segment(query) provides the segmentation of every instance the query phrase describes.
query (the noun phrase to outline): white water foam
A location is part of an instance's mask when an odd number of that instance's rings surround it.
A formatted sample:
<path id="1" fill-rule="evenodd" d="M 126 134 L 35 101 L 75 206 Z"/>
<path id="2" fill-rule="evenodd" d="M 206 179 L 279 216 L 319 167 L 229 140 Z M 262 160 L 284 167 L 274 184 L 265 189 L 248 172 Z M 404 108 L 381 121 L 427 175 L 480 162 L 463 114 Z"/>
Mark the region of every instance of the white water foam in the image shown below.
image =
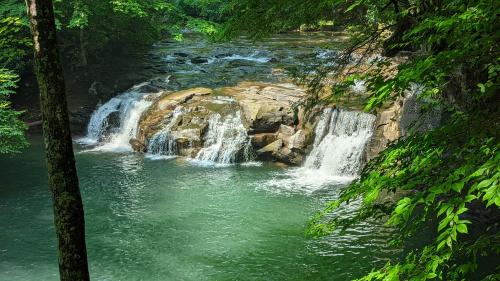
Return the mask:
<path id="1" fill-rule="evenodd" d="M 266 63 L 270 61 L 271 59 L 267 57 L 248 56 L 236 55 L 232 55 L 232 56 L 221 58 L 224 60 L 242 60 L 251 61 L 259 63 Z"/>
<path id="2" fill-rule="evenodd" d="M 264 56 L 260 55 L 258 51 L 255 51 L 255 52 L 249 55 L 245 55 L 233 54 L 229 56 L 223 57 L 222 57 L 219 59 L 226 60 L 242 60 L 251 61 L 259 63 L 266 63 L 270 61 L 272 59 L 271 58 Z"/>
<path id="3" fill-rule="evenodd" d="M 209 127 L 205 139 L 204 147 L 199 152 L 195 159 L 199 164 L 210 165 L 214 164 L 225 165 L 233 164 L 237 162 L 247 162 L 252 160 L 252 147 L 246 129 L 241 120 L 241 114 L 238 110 L 234 115 L 230 115 L 223 117 L 220 114 L 216 113 L 211 116 L 209 120 Z"/>
<path id="4" fill-rule="evenodd" d="M 354 85 L 351 86 L 351 90 L 355 93 L 358 94 L 362 94 L 366 93 L 367 89 L 366 85 L 366 81 L 359 79 L 355 79 L 354 81 Z"/>
<path id="5" fill-rule="evenodd" d="M 76 140 L 80 143 L 88 145 L 92 145 L 97 143 L 104 137 L 105 133 L 109 126 L 108 121 L 109 116 L 113 113 L 118 112 L 121 105 L 124 99 L 118 98 L 113 98 L 106 103 L 100 106 L 95 110 L 91 116 L 89 123 L 87 127 L 87 135 L 83 138 Z"/>

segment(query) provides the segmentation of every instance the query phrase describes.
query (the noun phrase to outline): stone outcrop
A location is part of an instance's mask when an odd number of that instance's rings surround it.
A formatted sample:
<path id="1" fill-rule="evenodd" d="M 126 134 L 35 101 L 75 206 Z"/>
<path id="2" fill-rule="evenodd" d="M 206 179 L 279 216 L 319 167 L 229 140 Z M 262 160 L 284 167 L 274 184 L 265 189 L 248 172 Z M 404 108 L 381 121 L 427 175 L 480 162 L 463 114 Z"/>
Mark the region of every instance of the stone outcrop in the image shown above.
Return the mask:
<path id="1" fill-rule="evenodd" d="M 276 140 L 257 150 L 257 154 L 264 159 L 278 159 L 282 162 L 294 165 L 298 165 L 302 163 L 308 151 L 308 146 L 312 137 L 312 130 L 308 127 L 295 130 L 295 128 L 285 125 L 281 125 L 275 137 Z"/>
<path id="2" fill-rule="evenodd" d="M 236 86 L 216 89 L 202 88 L 196 88 L 175 92 L 164 92 L 157 97 L 150 108 L 142 117 L 139 124 L 139 132 L 136 139 L 131 140 L 131 144 L 135 150 L 147 152 L 148 143 L 155 133 L 169 125 L 170 136 L 175 141 L 180 155 L 194 157 L 204 145 L 204 139 L 211 117 L 215 114 L 219 114 L 223 117 L 233 115 L 239 111 L 242 123 L 245 127 L 253 148 L 259 158 L 296 165 L 302 163 L 312 134 L 311 125 L 301 120 L 302 116 L 294 110 L 294 105 L 306 94 L 303 90 L 291 84 L 273 84 L 244 82 Z M 179 118 L 174 118 L 176 108 L 182 108 L 182 113 Z"/>
<path id="3" fill-rule="evenodd" d="M 244 82 L 235 87 L 221 88 L 220 93 L 234 98 L 241 107 L 245 124 L 250 129 L 250 134 L 263 133 L 268 133 L 277 132 L 281 125 L 295 126 L 299 120 L 294 120 L 294 116 L 293 105 L 298 102 L 305 94 L 303 90 L 291 84 L 278 84 L 274 85 L 268 84 Z"/>
<path id="4" fill-rule="evenodd" d="M 424 107 L 425 101 L 418 99 L 419 89 L 412 89 L 411 91 L 407 91 L 406 95 L 397 99 L 394 103 L 380 111 L 377 115 L 376 127 L 372 138 L 367 148 L 366 157 L 368 160 L 374 157 L 384 149 L 392 142 L 413 132 L 421 132 L 429 130 L 438 126 L 441 120 L 441 112 L 439 108 L 436 108 L 424 111 Z"/>
<path id="5" fill-rule="evenodd" d="M 377 119 L 375 123 L 375 128 L 374 133 L 367 148 L 366 153 L 366 158 L 367 160 L 371 159 L 387 147 L 389 143 L 398 139 L 401 135 L 399 123 L 402 113 L 402 106 L 403 102 L 401 98 L 391 106 L 383 110 L 377 114 Z"/>

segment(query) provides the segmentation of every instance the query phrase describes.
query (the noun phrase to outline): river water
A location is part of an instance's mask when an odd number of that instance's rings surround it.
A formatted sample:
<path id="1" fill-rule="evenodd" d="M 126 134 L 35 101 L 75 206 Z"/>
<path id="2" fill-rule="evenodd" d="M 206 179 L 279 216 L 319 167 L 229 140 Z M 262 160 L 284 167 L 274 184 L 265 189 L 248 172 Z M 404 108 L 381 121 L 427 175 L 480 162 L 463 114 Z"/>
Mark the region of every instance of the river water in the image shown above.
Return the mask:
<path id="1" fill-rule="evenodd" d="M 390 248 L 387 243 L 391 230 L 377 223 L 365 223 L 355 226 L 342 235 L 338 233 L 319 239 L 308 239 L 303 235 L 309 219 L 329 201 L 335 199 L 347 182 L 334 179 L 315 184 L 315 169 L 282 168 L 271 163 L 252 163 L 245 165 L 201 165 L 189 159 L 177 158 L 154 160 L 134 152 L 119 152 L 87 151 L 87 147 L 75 144 L 76 158 L 86 216 L 88 255 L 92 280 L 318 280 L 347 280 L 362 276 L 400 253 L 399 249 Z M 47 187 L 43 148 L 40 137 L 33 136 L 31 147 L 19 155 L 0 156 L 0 280 L 57 280 L 57 255 L 50 197 Z M 194 45 L 193 40 L 182 43 L 159 43 L 151 56 L 156 61 L 158 72 L 152 79 L 164 79 L 168 74 L 177 82 L 175 87 L 227 85 L 242 79 L 255 79 L 268 81 L 284 79 L 283 72 L 274 69 L 292 63 L 299 58 L 324 57 L 329 51 L 324 49 L 325 35 L 315 37 L 294 35 L 284 38 L 270 39 L 267 44 L 257 45 L 247 42 L 232 46 L 230 51 L 211 45 Z M 346 216 L 352 215 L 354 209 L 346 209 L 339 215 Z M 326 145 L 325 152 L 334 148 Z"/>

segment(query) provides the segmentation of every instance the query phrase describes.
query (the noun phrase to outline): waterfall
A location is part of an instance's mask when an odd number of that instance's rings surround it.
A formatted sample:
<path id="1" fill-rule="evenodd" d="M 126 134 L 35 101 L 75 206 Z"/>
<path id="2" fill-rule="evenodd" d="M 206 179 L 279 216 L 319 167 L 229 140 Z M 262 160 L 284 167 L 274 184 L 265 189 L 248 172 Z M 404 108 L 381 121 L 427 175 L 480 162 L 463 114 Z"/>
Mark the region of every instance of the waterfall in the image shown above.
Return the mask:
<path id="1" fill-rule="evenodd" d="M 164 128 L 154 134 L 149 141 L 147 150 L 150 155 L 154 158 L 158 157 L 173 156 L 177 155 L 177 145 L 174 139 L 171 135 L 171 128 L 176 125 L 179 119 L 184 113 L 184 108 L 180 106 L 177 106 L 172 113 L 170 120 Z"/>
<path id="2" fill-rule="evenodd" d="M 113 98 L 93 112 L 90 119 L 87 129 L 87 133 L 86 137 L 79 140 L 79 142 L 86 144 L 95 144 L 102 140 L 109 125 L 108 122 L 108 117 L 113 113 L 118 112 L 123 99 L 117 98 Z"/>
<path id="3" fill-rule="evenodd" d="M 210 117 L 208 130 L 205 137 L 204 147 L 201 149 L 196 157 L 196 160 L 212 163 L 227 164 L 235 163 L 241 161 L 245 162 L 252 160 L 252 150 L 250 141 L 248 137 L 246 129 L 241 120 L 240 111 L 238 111 L 233 115 L 229 115 L 223 118 L 220 114 L 216 113 Z"/>
<path id="4" fill-rule="evenodd" d="M 316 170 L 321 173 L 344 177 L 353 177 L 358 174 L 362 166 L 362 157 L 367 143 L 370 139 L 373 133 L 373 128 L 375 119 L 374 115 L 359 112 L 331 109 L 325 109 L 322 114 L 315 130 L 315 137 L 312 150 L 305 162 L 304 168 Z"/>
<path id="5" fill-rule="evenodd" d="M 90 121 L 87 128 L 87 135 L 83 138 L 79 139 L 78 142 L 88 145 L 98 145 L 91 150 L 100 151 L 114 151 L 119 152 L 128 151 L 132 151 L 129 141 L 137 135 L 138 125 L 142 113 L 149 108 L 152 103 L 147 97 L 151 95 L 142 93 L 139 89 L 146 84 L 144 83 L 135 86 L 124 93 L 110 100 L 95 110 L 91 117 Z M 116 116 L 118 120 L 113 120 Z"/>
<path id="6" fill-rule="evenodd" d="M 363 154 L 368 143 L 374 131 L 374 124 L 376 117 L 373 115 L 360 112 L 340 110 L 327 108 L 322 113 L 317 122 L 315 129 L 315 136 L 312 145 L 313 148 L 307 157 L 303 166 L 299 168 L 291 169 L 276 174 L 273 179 L 260 184 L 259 188 L 263 188 L 276 192 L 286 191 L 311 193 L 325 186 L 342 185 L 355 179 L 362 167 L 363 163 Z"/>
<path id="7" fill-rule="evenodd" d="M 356 79 L 355 78 L 354 83 L 351 87 L 351 89 L 354 93 L 359 94 L 361 94 L 366 93 L 367 89 L 366 83 L 364 80 Z"/>

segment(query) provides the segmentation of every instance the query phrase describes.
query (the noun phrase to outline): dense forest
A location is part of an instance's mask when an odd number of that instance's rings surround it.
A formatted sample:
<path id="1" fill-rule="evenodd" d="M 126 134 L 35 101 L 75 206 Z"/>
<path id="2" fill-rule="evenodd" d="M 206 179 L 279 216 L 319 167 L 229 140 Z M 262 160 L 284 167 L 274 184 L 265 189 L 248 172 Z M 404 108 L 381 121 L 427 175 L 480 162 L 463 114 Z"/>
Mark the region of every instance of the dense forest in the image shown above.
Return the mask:
<path id="1" fill-rule="evenodd" d="M 317 138 L 321 121 L 311 121 L 325 108 L 347 107 L 378 117 L 387 110 L 404 102 L 411 89 L 418 89 L 419 116 L 440 112 L 439 124 L 427 128 L 423 118 L 417 118 L 405 132 L 392 139 L 373 157 L 359 156 L 363 164 L 353 179 L 343 186 L 337 195 L 328 197 L 326 205 L 309 212 L 301 234 L 309 241 L 340 237 L 364 224 L 378 224 L 393 230 L 383 243 L 402 250 L 399 254 L 370 263 L 370 270 L 351 268 L 358 280 L 500 280 L 500 219 L 500 99 L 498 93 L 500 65 L 499 47 L 500 41 L 499 2 L 486 0 L 383 0 L 317 0 L 229 1 L 215 0 L 159 0 L 47 1 L 31 0 L 27 2 L 53 6 L 53 19 L 57 34 L 57 46 L 64 76 L 61 87 L 52 86 L 55 67 L 42 67 L 50 64 L 38 49 L 34 58 L 36 21 L 30 22 L 24 1 L 1 0 L 0 11 L 0 153 L 6 156 L 25 153 L 30 141 L 26 131 L 37 131 L 34 124 L 42 115 L 50 185 L 53 192 L 55 221 L 58 234 L 61 280 L 88 280 L 89 276 L 65 274 L 63 267 L 87 267 L 86 262 L 71 260 L 83 258 L 70 251 L 85 251 L 85 238 L 72 236 L 62 243 L 65 229 L 83 228 L 83 211 L 68 221 L 69 211 L 81 202 L 74 160 L 59 162 L 63 151 L 72 159 L 73 154 L 68 120 L 51 123 L 69 127 L 57 133 L 49 124 L 50 116 L 50 95 L 65 96 L 64 85 L 75 95 L 87 95 L 98 86 L 96 82 L 118 59 L 134 65 L 139 58 L 135 54 L 147 52 L 164 39 L 173 44 L 181 44 L 195 34 L 210 44 L 228 44 L 242 40 L 253 46 L 276 36 L 329 32 L 333 34 L 323 45 L 331 46 L 338 36 L 343 38 L 334 53 L 325 60 L 313 58 L 312 63 L 283 66 L 288 79 L 306 92 L 294 105 L 288 126 L 295 130 L 309 126 L 317 129 L 306 140 Z M 142 127 L 133 133 L 141 136 L 126 140 L 136 151 L 175 150 L 138 143 L 141 137 L 152 143 L 155 135 L 145 129 L 154 128 L 155 112 L 151 110 L 138 121 Z M 224 136 L 216 140 L 240 147 L 228 163 L 250 158 L 250 154 L 265 155 L 266 160 L 275 157 L 258 150 L 252 154 L 245 138 L 247 133 L 237 128 L 240 139 L 229 139 Z M 92 107 L 131 86 L 128 81 L 122 85 L 110 87 L 86 106 Z M 57 197 L 67 191 L 77 194 L 75 202 L 66 204 L 69 196 L 57 201 Z M 235 275 L 230 280 L 275 280 L 263 277 L 254 279 Z M 264 129 L 254 129 L 253 134 L 268 138 Z M 226 122 L 207 126 L 232 127 L 241 128 Z M 190 64 L 206 63 L 205 58 L 195 57 Z M 363 95 L 352 91 L 362 81 Z M 181 102 L 199 102 L 195 94 Z M 57 112 L 67 115 L 65 101 Z M 176 56 L 183 60 L 189 55 L 177 51 Z M 182 108 L 170 114 L 188 114 Z M 117 65 L 115 76 L 124 75 Z M 221 54 L 217 59 L 235 56 Z M 239 69 L 250 69 L 243 62 Z M 183 124 L 166 126 L 170 130 Z M 183 148 L 177 143 L 178 156 Z M 38 78 L 39 87 L 35 86 L 34 77 Z M 58 190 L 65 183 L 69 189 Z M 301 161 L 286 160 L 295 165 Z M 65 244 L 81 243 L 73 247 Z"/>

